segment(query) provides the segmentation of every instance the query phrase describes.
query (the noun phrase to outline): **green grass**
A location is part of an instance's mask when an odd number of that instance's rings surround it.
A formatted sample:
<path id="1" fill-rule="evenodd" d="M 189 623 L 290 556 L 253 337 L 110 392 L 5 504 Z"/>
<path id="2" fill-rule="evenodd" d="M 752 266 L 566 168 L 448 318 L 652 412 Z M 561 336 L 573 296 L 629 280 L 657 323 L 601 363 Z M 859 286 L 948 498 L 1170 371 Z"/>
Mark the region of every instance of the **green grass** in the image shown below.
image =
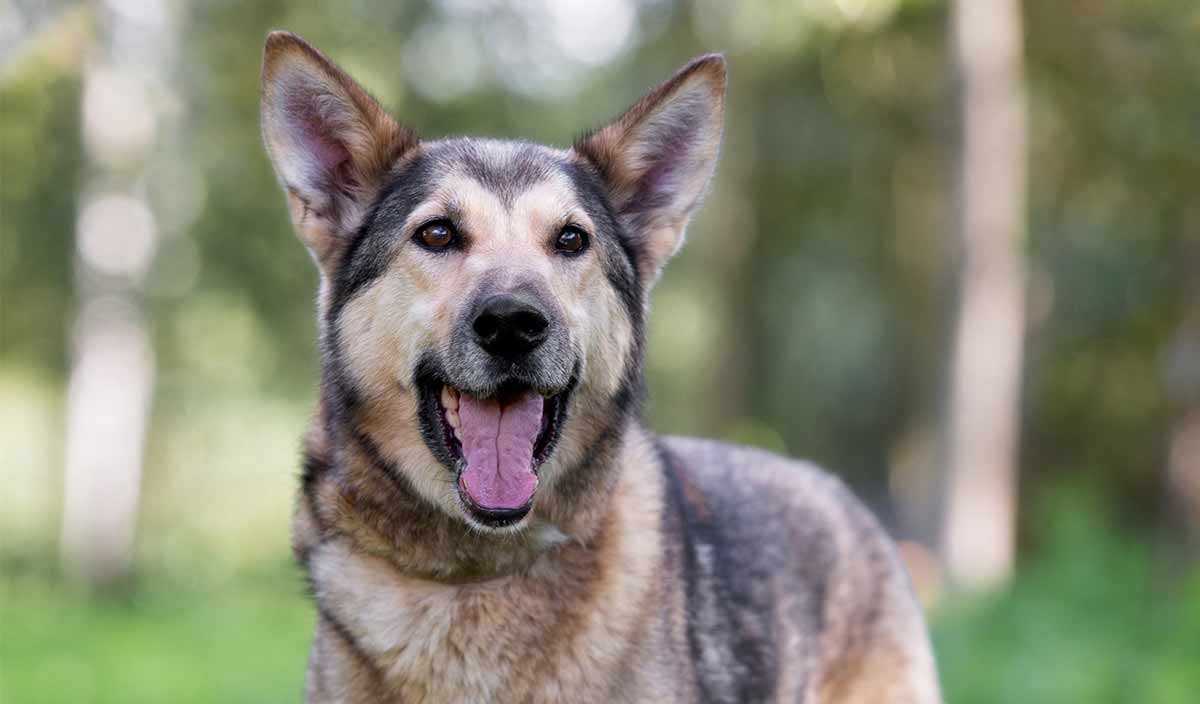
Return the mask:
<path id="1" fill-rule="evenodd" d="M 933 633 L 947 701 L 956 704 L 1123 704 L 1134 702 L 1153 704 L 1192 704 L 1200 690 L 1200 571 L 1180 554 L 1177 562 L 1155 552 L 1149 544 L 1113 530 L 1087 500 L 1062 492 L 1054 500 L 1041 533 L 1049 538 L 1037 557 L 1023 565 L 1017 580 L 1005 593 L 950 602 L 933 618 Z"/>
<path id="2" fill-rule="evenodd" d="M 144 582 L 128 596 L 89 596 L 41 574 L 6 578 L 0 604 L 0 701 L 4 704 L 81 703 L 250 703 L 300 701 L 303 688 L 303 674 L 313 621 L 312 610 L 303 594 L 302 582 L 293 570 L 281 568 L 271 572 L 240 576 L 223 582 L 189 585 L 170 578 Z"/>

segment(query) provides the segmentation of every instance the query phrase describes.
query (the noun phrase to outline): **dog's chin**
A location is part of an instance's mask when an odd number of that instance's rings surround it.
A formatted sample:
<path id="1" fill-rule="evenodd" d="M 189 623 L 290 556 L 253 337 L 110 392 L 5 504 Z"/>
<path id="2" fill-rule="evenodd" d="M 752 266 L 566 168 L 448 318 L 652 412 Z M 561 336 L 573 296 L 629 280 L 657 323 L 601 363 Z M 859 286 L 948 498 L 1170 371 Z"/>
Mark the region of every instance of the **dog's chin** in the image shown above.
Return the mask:
<path id="1" fill-rule="evenodd" d="M 561 388 L 537 389 L 518 381 L 505 381 L 489 392 L 477 392 L 457 386 L 436 372 L 425 372 L 415 381 L 420 395 L 419 414 L 423 437 L 431 452 L 452 477 L 462 517 L 473 527 L 486 531 L 507 532 L 520 529 L 531 512 L 536 495 L 539 468 L 552 456 L 567 418 L 568 404 L 576 383 L 574 376 Z M 488 506 L 476 498 L 480 491 L 472 492 L 468 479 L 469 459 L 463 446 L 464 422 L 458 415 L 460 399 L 466 396 L 502 407 L 518 398 L 533 398 L 534 393 L 541 398 L 541 412 L 532 446 L 532 455 L 528 472 L 520 472 L 524 488 L 508 492 L 508 501 L 501 501 L 498 505 Z M 512 496 L 523 498 L 527 493 L 529 498 L 520 502 L 511 500 Z"/>

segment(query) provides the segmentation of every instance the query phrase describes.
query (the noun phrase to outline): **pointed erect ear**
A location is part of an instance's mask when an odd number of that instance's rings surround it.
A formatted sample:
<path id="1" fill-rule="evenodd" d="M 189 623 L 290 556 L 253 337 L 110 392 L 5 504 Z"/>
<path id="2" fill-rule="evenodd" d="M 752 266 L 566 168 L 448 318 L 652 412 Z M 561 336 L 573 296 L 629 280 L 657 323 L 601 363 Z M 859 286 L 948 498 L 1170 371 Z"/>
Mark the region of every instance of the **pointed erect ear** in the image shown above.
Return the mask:
<path id="1" fill-rule="evenodd" d="M 576 142 L 574 149 L 599 169 L 606 182 L 611 202 L 638 251 L 640 276 L 647 287 L 656 279 L 663 265 L 680 247 L 688 220 L 698 206 L 714 170 L 723 129 L 726 68 L 722 55 L 707 55 L 693 60 L 668 80 L 653 90 L 615 121 Z"/>
<path id="2" fill-rule="evenodd" d="M 400 156 L 417 144 L 413 134 L 393 120 L 363 88 L 315 48 L 291 33 L 276 31 L 267 36 L 261 75 L 261 121 L 265 143 L 275 170 L 287 193 L 296 231 L 323 269 L 362 220 L 367 207 L 378 192 L 387 172 Z"/>

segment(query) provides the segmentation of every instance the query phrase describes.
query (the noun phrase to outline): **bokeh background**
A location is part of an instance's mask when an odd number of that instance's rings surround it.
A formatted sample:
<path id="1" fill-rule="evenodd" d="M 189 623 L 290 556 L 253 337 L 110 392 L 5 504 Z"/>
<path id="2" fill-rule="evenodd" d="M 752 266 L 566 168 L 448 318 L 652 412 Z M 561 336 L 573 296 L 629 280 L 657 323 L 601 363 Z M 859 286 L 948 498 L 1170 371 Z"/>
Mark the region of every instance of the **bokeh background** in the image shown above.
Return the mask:
<path id="1" fill-rule="evenodd" d="M 845 476 L 898 538 L 930 617 L 948 702 L 1194 702 L 1200 684 L 1200 6 L 1191 0 L 964 0 L 958 10 L 943 0 L 579 0 L 293 3 L 184 0 L 0 0 L 0 702 L 296 702 L 314 617 L 286 544 L 300 438 L 315 397 L 314 268 L 290 231 L 283 200 L 259 142 L 257 84 L 262 38 L 273 27 L 298 32 L 333 56 L 406 122 L 428 136 L 472 133 L 568 144 L 577 133 L 610 117 L 695 53 L 722 50 L 731 62 L 727 140 L 717 179 L 684 249 L 658 286 L 650 322 L 648 423 L 658 431 L 717 436 L 811 458 Z"/>

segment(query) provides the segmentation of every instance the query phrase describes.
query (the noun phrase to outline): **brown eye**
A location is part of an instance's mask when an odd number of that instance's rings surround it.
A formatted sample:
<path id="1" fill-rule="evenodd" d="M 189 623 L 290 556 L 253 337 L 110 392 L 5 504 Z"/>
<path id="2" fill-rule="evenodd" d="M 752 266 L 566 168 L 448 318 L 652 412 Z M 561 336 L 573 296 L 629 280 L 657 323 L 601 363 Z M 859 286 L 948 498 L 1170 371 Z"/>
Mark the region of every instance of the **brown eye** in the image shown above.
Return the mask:
<path id="1" fill-rule="evenodd" d="M 450 246 L 455 240 L 455 231 L 452 225 L 446 221 L 435 221 L 422 226 L 416 234 L 415 239 L 423 246 L 432 250 L 442 250 Z"/>
<path id="2" fill-rule="evenodd" d="M 582 230 L 573 226 L 566 226 L 558 235 L 555 242 L 555 247 L 556 251 L 568 255 L 576 255 L 582 253 L 588 246 L 588 235 Z"/>

